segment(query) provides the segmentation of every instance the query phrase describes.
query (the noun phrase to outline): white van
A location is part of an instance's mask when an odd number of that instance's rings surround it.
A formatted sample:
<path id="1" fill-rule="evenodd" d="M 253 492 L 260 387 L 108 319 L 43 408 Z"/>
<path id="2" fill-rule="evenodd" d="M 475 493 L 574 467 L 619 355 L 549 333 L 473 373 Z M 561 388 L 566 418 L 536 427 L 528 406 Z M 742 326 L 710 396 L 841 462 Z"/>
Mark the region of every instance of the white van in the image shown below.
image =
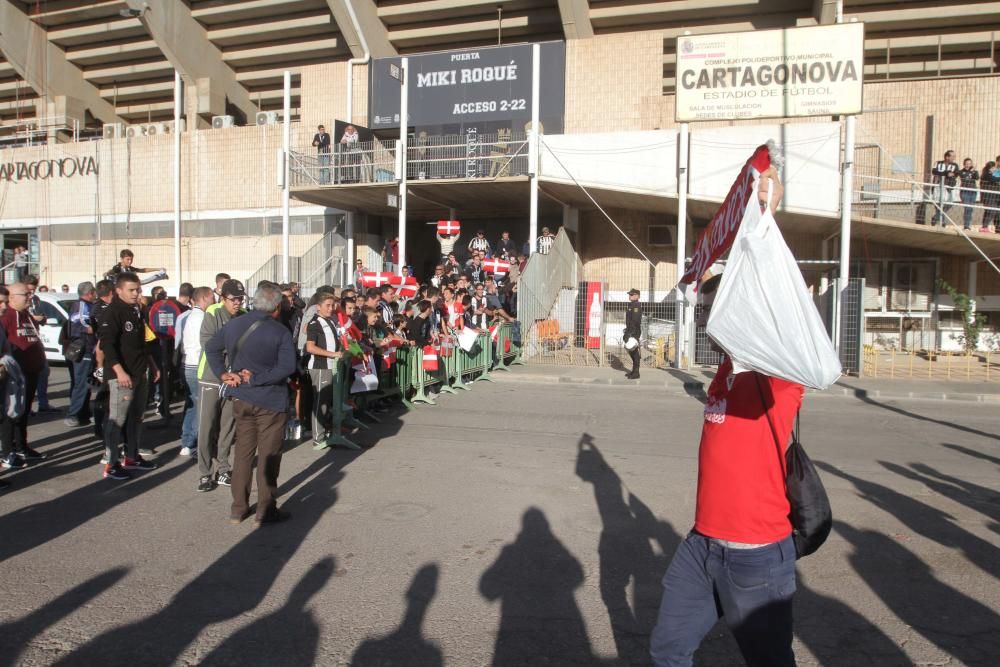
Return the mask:
<path id="1" fill-rule="evenodd" d="M 45 349 L 46 357 L 50 363 L 55 362 L 66 363 L 59 341 L 61 331 L 64 324 L 68 321 L 71 308 L 79 301 L 74 291 L 70 293 L 52 292 L 35 292 L 39 299 L 38 313 L 45 316 L 46 320 L 39 325 L 39 333 Z"/>

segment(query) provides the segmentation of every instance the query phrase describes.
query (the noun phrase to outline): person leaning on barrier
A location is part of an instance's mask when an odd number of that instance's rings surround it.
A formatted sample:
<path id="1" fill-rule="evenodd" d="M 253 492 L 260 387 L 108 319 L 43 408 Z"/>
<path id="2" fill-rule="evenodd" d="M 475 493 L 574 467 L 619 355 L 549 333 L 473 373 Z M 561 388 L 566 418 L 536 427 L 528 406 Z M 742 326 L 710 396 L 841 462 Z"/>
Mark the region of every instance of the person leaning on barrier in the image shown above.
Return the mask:
<path id="1" fill-rule="evenodd" d="M 259 525 L 286 520 L 290 515 L 277 507 L 277 482 L 289 405 L 288 381 L 296 369 L 295 351 L 290 331 L 277 321 L 281 308 L 282 295 L 278 287 L 266 284 L 255 292 L 252 312 L 229 322 L 207 342 L 205 351 L 209 366 L 225 385 L 227 393 L 231 394 L 236 425 L 236 442 L 233 460 L 231 523 L 238 524 L 248 517 L 253 465 L 256 459 L 257 497 L 255 524 Z"/>
<path id="2" fill-rule="evenodd" d="M 639 379 L 640 345 L 642 309 L 639 302 L 640 291 L 634 288 L 628 291 L 629 303 L 626 309 L 625 328 L 623 334 L 623 340 L 632 362 L 632 370 L 626 374 L 626 379 Z M 634 347 L 630 346 L 634 340 Z"/>

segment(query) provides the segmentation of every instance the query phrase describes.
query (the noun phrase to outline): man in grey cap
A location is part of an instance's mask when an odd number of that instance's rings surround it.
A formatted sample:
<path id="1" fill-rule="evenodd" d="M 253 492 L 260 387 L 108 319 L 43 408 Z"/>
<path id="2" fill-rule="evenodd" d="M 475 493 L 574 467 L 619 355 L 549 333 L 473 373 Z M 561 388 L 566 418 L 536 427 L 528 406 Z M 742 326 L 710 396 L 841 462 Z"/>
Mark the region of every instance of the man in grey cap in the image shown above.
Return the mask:
<path id="1" fill-rule="evenodd" d="M 632 370 L 626 374 L 626 379 L 639 379 L 640 348 L 639 343 L 641 332 L 642 309 L 639 302 L 640 291 L 634 288 L 628 291 L 629 303 L 626 308 L 625 327 L 623 335 L 623 340 L 632 362 Z M 633 339 L 633 347 L 629 348 L 629 339 Z"/>
<path id="2" fill-rule="evenodd" d="M 231 399 L 220 396 L 220 380 L 208 363 L 204 350 L 207 343 L 234 317 L 246 312 L 242 307 L 246 294 L 243 284 L 239 280 L 227 279 L 221 285 L 219 302 L 208 306 L 201 324 L 200 339 L 203 350 L 198 369 L 199 405 L 198 449 L 199 481 L 198 490 L 204 492 L 214 490 L 216 483 L 231 487 L 231 474 L 230 451 L 235 435 L 235 424 Z M 216 477 L 212 476 L 213 457 L 217 460 Z"/>

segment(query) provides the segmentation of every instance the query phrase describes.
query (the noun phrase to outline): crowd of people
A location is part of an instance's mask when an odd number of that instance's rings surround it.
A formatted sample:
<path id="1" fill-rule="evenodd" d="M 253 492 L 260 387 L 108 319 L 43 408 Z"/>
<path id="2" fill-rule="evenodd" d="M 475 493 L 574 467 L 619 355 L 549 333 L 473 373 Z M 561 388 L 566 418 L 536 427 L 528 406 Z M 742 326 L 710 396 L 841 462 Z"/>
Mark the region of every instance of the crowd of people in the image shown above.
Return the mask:
<path id="1" fill-rule="evenodd" d="M 1000 233 L 1000 155 L 988 162 L 979 170 L 971 158 L 965 158 L 959 168 L 954 150 L 947 150 L 943 157 L 932 166 L 930 175 L 932 186 L 926 196 L 932 203 L 934 210 L 931 220 L 932 227 L 942 224 L 942 216 L 952 209 L 957 201 L 961 206 L 964 230 L 972 230 L 976 208 L 982 208 L 983 212 L 979 228 L 980 233 Z M 924 224 L 925 214 L 922 206 L 918 216 L 918 223 Z"/>
<path id="2" fill-rule="evenodd" d="M 358 285 L 339 288 L 320 286 L 307 302 L 300 297 L 298 284 L 259 283 L 251 296 L 240 281 L 219 272 L 212 287 L 182 283 L 175 298 L 156 286 L 145 296 L 138 273 L 156 270 L 134 267 L 132 252 L 123 249 L 120 262 L 100 282 L 81 282 L 61 343 L 70 369 L 70 404 L 63 421 L 69 429 L 90 427 L 105 447 L 100 469 L 103 479 L 118 481 L 156 467 L 143 431 L 145 415 L 151 408 L 160 415 L 155 427 L 175 427 L 171 404 L 184 398 L 180 427 L 180 454 L 198 462 L 197 491 L 210 492 L 220 486 L 232 487 L 231 520 L 236 524 L 248 518 L 252 463 L 256 458 L 258 495 L 256 522 L 267 523 L 288 518 L 276 505 L 275 494 L 282 444 L 286 438 L 311 437 L 315 448 L 356 445 L 343 437 L 341 423 L 358 425 L 349 398 L 331 390 L 340 372 L 354 373 L 388 367 L 402 345 L 423 349 L 467 327 L 485 335 L 499 323 L 515 321 L 517 309 L 517 268 L 505 273 L 483 271 L 478 253 L 462 266 L 439 265 L 430 279 L 403 298 L 397 286 L 367 287 L 360 277 Z M 25 281 L 0 288 L 0 382 L 5 388 L 7 409 L 0 418 L 3 469 L 21 468 L 45 457 L 29 445 L 28 424 L 39 388 L 48 368 L 32 305 L 38 282 L 30 276 Z M 384 396 L 371 386 L 364 407 L 373 412 L 386 412 L 397 397 Z M 335 413 L 349 412 L 347 420 L 334 420 Z"/>

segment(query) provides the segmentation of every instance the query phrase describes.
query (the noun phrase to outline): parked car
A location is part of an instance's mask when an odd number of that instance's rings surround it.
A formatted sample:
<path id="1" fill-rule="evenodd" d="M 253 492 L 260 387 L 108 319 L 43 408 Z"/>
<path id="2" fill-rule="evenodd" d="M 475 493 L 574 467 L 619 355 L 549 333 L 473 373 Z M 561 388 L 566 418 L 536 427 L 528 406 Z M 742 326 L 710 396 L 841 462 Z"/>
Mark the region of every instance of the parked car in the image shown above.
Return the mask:
<path id="1" fill-rule="evenodd" d="M 55 362 L 66 363 L 59 342 L 60 334 L 64 325 L 68 322 L 70 310 L 78 300 L 75 294 L 45 292 L 36 294 L 39 298 L 38 314 L 44 315 L 47 319 L 39 325 L 39 331 L 45 350 L 46 357 L 50 363 Z"/>

